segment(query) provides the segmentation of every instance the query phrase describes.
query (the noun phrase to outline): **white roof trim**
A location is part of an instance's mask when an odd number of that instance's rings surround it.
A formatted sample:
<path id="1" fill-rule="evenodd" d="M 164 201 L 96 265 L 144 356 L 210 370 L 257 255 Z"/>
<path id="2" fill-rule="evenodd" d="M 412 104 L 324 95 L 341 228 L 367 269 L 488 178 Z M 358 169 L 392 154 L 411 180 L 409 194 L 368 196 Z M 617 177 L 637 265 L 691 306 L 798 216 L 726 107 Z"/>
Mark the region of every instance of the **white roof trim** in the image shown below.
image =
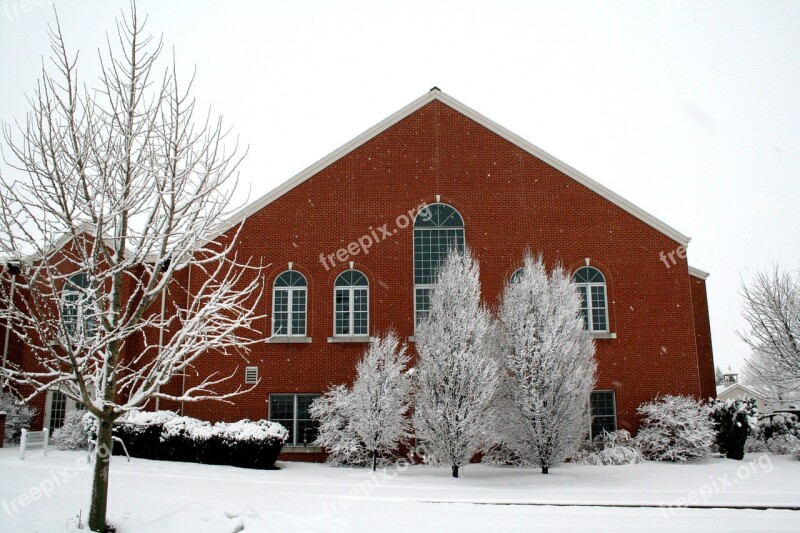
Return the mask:
<path id="1" fill-rule="evenodd" d="M 690 266 L 689 265 L 688 270 L 690 275 L 697 278 L 704 280 L 706 280 L 710 275 L 710 273 L 704 271 L 694 267 Z"/>
<path id="2" fill-rule="evenodd" d="M 496 123 L 444 93 L 435 88 L 377 124 L 338 149 L 318 161 L 233 215 L 214 237 L 244 220 L 251 214 L 260 210 L 325 168 L 430 102 L 438 100 L 555 168 L 606 199 L 684 246 L 688 245 L 690 238 L 615 193 L 587 176 Z"/>
<path id="3" fill-rule="evenodd" d="M 751 395 L 759 399 L 764 400 L 765 396 L 757 391 L 738 383 L 727 385 L 722 385 L 717 387 L 717 395 L 723 394 L 727 393 L 736 389 L 740 389 L 746 393 Z"/>

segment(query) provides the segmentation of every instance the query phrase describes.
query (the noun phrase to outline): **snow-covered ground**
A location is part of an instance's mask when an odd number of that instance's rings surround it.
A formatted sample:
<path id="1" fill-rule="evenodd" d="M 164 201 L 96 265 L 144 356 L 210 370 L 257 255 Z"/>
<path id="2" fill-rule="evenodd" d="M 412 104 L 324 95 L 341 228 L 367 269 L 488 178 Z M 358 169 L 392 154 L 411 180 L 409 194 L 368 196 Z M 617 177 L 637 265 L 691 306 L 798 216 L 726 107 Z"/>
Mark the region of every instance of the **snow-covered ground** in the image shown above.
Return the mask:
<path id="1" fill-rule="evenodd" d="M 280 463 L 281 471 L 260 471 L 227 467 L 113 458 L 108 519 L 122 532 L 190 531 L 195 532 L 274 531 L 524 531 L 528 530 L 619 531 L 800 531 L 800 462 L 784 456 L 749 454 L 743 462 L 719 459 L 686 464 L 649 463 L 625 466 L 560 465 L 545 476 L 533 470 L 470 465 L 462 470 L 462 479 L 452 479 L 448 468 L 411 467 L 373 472 L 363 469 L 335 468 L 320 464 Z M 74 531 L 78 509 L 87 512 L 91 470 L 85 467 L 85 453 L 50 451 L 46 457 L 35 451 L 22 462 L 17 457 L 17 448 L 0 448 L 0 531 Z M 784 507 L 765 510 L 758 507 Z"/>

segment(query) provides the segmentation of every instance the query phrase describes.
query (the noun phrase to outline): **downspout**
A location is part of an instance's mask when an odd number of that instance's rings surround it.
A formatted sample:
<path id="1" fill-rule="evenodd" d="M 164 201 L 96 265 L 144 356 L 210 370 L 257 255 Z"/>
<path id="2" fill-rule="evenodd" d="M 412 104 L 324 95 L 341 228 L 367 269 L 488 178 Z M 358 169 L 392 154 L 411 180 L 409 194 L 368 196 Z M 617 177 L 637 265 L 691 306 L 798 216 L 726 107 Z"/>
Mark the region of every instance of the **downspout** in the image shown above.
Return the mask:
<path id="1" fill-rule="evenodd" d="M 186 310 L 188 310 L 190 305 L 191 289 L 191 273 L 192 263 L 190 262 L 188 266 L 187 283 L 187 291 L 186 306 Z M 184 403 L 183 396 L 185 392 L 186 388 L 186 369 L 183 370 L 182 377 L 181 399 L 180 406 L 180 415 L 184 417 Z"/>
<path id="2" fill-rule="evenodd" d="M 16 276 L 19 272 L 19 266 L 16 264 L 8 263 L 7 268 L 11 275 L 11 284 L 8 314 L 7 318 L 2 359 L 2 369 L 5 370 L 7 363 L 8 350 L 9 344 L 11 325 L 11 308 L 14 304 L 15 292 L 15 284 Z"/>
<path id="3" fill-rule="evenodd" d="M 161 299 L 161 312 L 159 334 L 159 342 L 158 357 L 160 358 L 162 354 L 163 349 L 164 335 L 164 321 L 165 315 L 166 293 L 166 287 L 162 290 Z M 160 397 L 156 396 L 155 407 L 156 411 L 160 411 Z M 157 388 L 157 392 L 161 393 L 160 392 L 160 384 Z"/>

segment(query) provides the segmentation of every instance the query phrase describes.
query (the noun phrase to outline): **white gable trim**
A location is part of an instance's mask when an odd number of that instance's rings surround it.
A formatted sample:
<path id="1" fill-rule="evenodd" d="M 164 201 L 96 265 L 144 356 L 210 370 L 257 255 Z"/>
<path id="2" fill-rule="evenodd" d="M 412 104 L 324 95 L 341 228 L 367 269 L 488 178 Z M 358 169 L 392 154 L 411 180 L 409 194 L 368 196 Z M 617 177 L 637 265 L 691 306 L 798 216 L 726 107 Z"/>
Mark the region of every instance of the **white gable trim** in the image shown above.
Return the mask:
<path id="1" fill-rule="evenodd" d="M 437 100 L 452 108 L 534 156 L 540 159 L 667 236 L 684 246 L 688 245 L 690 238 L 638 207 L 592 179 L 510 131 L 442 92 L 438 88 L 434 88 L 424 95 L 310 166 L 241 210 L 225 222 L 213 238 L 243 221 L 250 215 L 260 210 L 325 168 L 432 101 Z"/>
<path id="2" fill-rule="evenodd" d="M 697 278 L 704 280 L 706 280 L 710 275 L 709 273 L 694 267 L 690 266 L 689 265 L 688 270 L 690 275 Z"/>

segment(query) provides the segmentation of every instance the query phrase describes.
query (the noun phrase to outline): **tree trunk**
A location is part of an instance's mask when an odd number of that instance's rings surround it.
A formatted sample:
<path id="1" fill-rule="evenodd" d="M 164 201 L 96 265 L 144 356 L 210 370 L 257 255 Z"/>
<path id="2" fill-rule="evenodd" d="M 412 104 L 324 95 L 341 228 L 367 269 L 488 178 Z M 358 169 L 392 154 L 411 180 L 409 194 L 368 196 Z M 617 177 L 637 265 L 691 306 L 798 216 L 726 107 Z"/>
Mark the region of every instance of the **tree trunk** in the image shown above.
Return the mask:
<path id="1" fill-rule="evenodd" d="M 459 476 L 459 466 L 457 465 L 453 465 L 452 468 L 452 475 L 454 478 L 458 478 Z"/>
<path id="2" fill-rule="evenodd" d="M 112 433 L 112 422 L 105 420 L 98 420 L 98 427 L 97 442 L 94 454 L 95 461 L 90 510 L 88 523 L 90 531 L 103 532 L 106 528 L 106 517 L 110 460 L 113 446 Z"/>
<path id="3" fill-rule="evenodd" d="M 373 466 L 373 472 L 377 471 L 376 470 L 377 462 L 377 451 L 374 451 L 373 454 L 373 463 L 372 468 Z"/>
<path id="4" fill-rule="evenodd" d="M 549 472 L 549 465 L 545 464 L 542 464 L 541 467 L 542 474 L 548 474 Z"/>

